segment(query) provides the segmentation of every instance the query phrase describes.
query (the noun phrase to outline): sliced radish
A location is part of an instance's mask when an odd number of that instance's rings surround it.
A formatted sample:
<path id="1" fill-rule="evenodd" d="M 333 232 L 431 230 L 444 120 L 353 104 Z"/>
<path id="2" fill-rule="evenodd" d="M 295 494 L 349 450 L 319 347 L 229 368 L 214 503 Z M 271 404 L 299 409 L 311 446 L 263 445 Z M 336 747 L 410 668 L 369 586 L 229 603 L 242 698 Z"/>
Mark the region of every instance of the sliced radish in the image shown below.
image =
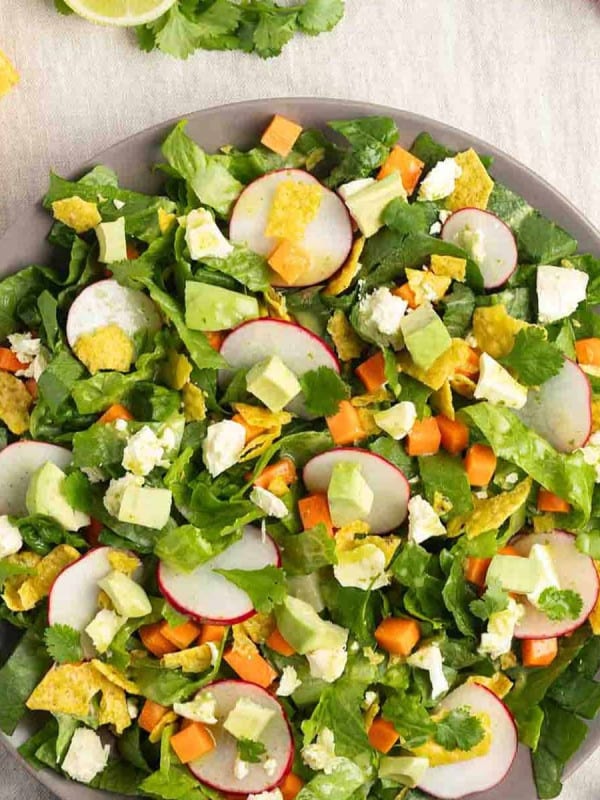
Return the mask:
<path id="1" fill-rule="evenodd" d="M 294 744 L 289 724 L 284 711 L 278 701 L 262 688 L 254 684 L 235 680 L 226 680 L 208 685 L 202 691 L 211 693 L 216 701 L 216 716 L 219 723 L 209 727 L 215 741 L 215 749 L 189 765 L 192 774 L 201 782 L 221 792 L 244 795 L 265 792 L 277 786 L 291 769 L 294 752 Z M 242 697 L 276 713 L 268 724 L 260 739 L 265 748 L 265 759 L 272 759 L 276 765 L 268 774 L 264 767 L 264 762 L 248 764 L 248 773 L 243 779 L 237 779 L 234 774 L 234 768 L 237 757 L 237 740 L 223 728 L 223 723 L 229 713 Z"/>
<path id="2" fill-rule="evenodd" d="M 477 262 L 483 278 L 484 288 L 491 289 L 502 286 L 510 277 L 517 267 L 518 252 L 515 238 L 510 228 L 498 217 L 490 212 L 475 208 L 464 208 L 452 214 L 445 223 L 441 235 L 444 241 L 460 246 L 468 250 L 462 238 L 466 232 L 472 232 L 475 236 L 480 235 L 482 251 L 481 258 L 474 258 Z"/>
<path id="3" fill-rule="evenodd" d="M 551 621 L 545 613 L 536 608 L 524 598 L 520 598 L 525 608 L 525 616 L 516 627 L 515 636 L 520 639 L 542 639 L 563 636 L 583 625 L 596 604 L 599 592 L 599 578 L 592 558 L 577 550 L 575 536 L 564 531 L 556 530 L 546 533 L 522 535 L 511 542 L 521 556 L 527 557 L 534 543 L 549 546 L 561 589 L 571 589 L 581 596 L 583 602 L 581 614 L 576 618 L 560 621 Z"/>
<path id="4" fill-rule="evenodd" d="M 439 709 L 448 711 L 466 706 L 473 714 L 484 713 L 489 717 L 491 726 L 491 746 L 487 754 L 466 761 L 429 768 L 419 783 L 419 788 L 436 797 L 446 800 L 457 800 L 473 793 L 486 791 L 494 787 L 504 779 L 511 767 L 516 756 L 518 743 L 516 727 L 511 713 L 502 701 L 492 692 L 486 688 L 477 684 L 464 684 L 447 696 L 439 705 Z"/>
<path id="5" fill-rule="evenodd" d="M 323 340 L 310 331 L 294 323 L 264 318 L 244 323 L 231 332 L 222 345 L 220 352 L 232 369 L 219 371 L 219 384 L 224 387 L 230 382 L 236 369 L 248 368 L 268 357 L 278 356 L 297 376 L 301 376 L 307 372 L 325 366 L 339 373 L 340 365 L 335 355 Z M 288 409 L 299 416 L 310 418 L 306 410 L 301 395 L 289 404 Z"/>
<path id="6" fill-rule="evenodd" d="M 515 412 L 523 422 L 549 441 L 559 452 L 570 452 L 585 445 L 590 435 L 592 423 L 591 400 L 591 389 L 589 379 L 580 367 L 573 361 L 566 359 L 559 373 L 547 381 L 538 389 L 531 389 L 528 394 L 528 399 L 524 407 Z"/>
<path id="7" fill-rule="evenodd" d="M 99 329 L 113 324 L 118 326 L 131 338 L 144 331 L 155 332 L 160 329 L 162 322 L 159 312 L 153 301 L 141 291 L 121 286 L 117 281 L 111 279 L 100 281 L 89 286 L 80 293 L 69 309 L 66 326 L 66 332 L 69 345 L 73 347 L 79 338 L 85 334 L 91 334 Z"/>
<path id="8" fill-rule="evenodd" d="M 99 581 L 108 575 L 113 569 L 108 559 L 111 547 L 97 547 L 64 569 L 58 576 L 51 587 L 48 604 L 48 625 L 65 624 L 80 632 L 84 630 L 98 612 Z"/>
<path id="9" fill-rule="evenodd" d="M 22 441 L 10 445 L 0 452 L 0 514 L 20 516 L 28 514 L 25 499 L 30 478 L 37 469 L 47 462 L 51 462 L 63 470 L 67 468 L 73 458 L 70 451 L 60 446 L 38 441 Z"/>
<path id="10" fill-rule="evenodd" d="M 401 470 L 380 456 L 365 450 L 353 448 L 338 448 L 315 456 L 304 466 L 303 477 L 304 483 L 309 491 L 323 493 L 327 491 L 334 465 L 342 461 L 358 463 L 361 468 L 362 475 L 374 494 L 373 507 L 366 520 L 373 533 L 386 533 L 400 526 L 406 518 L 410 491 L 408 482 Z"/>
<path id="11" fill-rule="evenodd" d="M 262 534 L 260 530 L 247 525 L 241 539 L 213 558 L 191 572 L 184 573 L 163 562 L 159 562 L 158 573 L 159 589 L 165 598 L 179 611 L 196 619 L 219 624 L 231 624 L 240 622 L 254 615 L 255 611 L 249 595 L 214 570 L 219 569 L 257 570 L 269 565 L 280 566 L 280 558 L 278 548 L 270 537 Z"/>
<path id="12" fill-rule="evenodd" d="M 323 282 L 341 267 L 350 252 L 353 237 L 351 220 L 344 202 L 333 192 L 321 185 L 322 193 L 320 207 L 314 219 L 308 224 L 303 238 L 298 243 L 311 255 L 311 265 L 308 271 L 291 284 L 285 284 L 279 275 L 272 273 L 272 285 L 291 286 L 307 286 Z M 277 239 L 264 236 L 277 186 L 284 181 L 292 181 L 299 184 L 320 185 L 316 178 L 303 170 L 291 169 L 273 172 L 260 177 L 248 186 L 239 197 L 233 210 L 230 222 L 229 235 L 232 242 L 244 245 L 267 258 L 273 251 L 278 243 Z"/>

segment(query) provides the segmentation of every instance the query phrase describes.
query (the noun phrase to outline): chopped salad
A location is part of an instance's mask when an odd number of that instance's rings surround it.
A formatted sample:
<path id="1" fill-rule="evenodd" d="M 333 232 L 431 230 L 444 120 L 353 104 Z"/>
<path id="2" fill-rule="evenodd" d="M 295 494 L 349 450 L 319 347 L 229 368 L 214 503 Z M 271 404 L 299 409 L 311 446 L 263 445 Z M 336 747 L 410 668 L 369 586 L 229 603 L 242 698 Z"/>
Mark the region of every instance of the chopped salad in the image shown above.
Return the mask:
<path id="1" fill-rule="evenodd" d="M 600 316 L 600 259 L 578 251 L 575 239 L 494 178 L 491 159 L 470 149 L 456 154 L 424 132 L 405 150 L 391 118 L 371 117 L 330 122 L 331 137 L 276 114 L 253 149 L 205 153 L 179 122 L 162 144 L 163 193 L 151 196 L 122 188 L 114 171 L 99 165 L 75 182 L 52 174 L 44 205 L 54 220 L 48 237 L 57 252 L 52 265 L 30 265 L 0 282 L 0 614 L 18 633 L 0 668 L 0 729 L 10 736 L 31 712 L 39 725 L 18 751 L 30 763 L 101 790 L 167 800 L 244 797 L 254 800 L 326 800 L 459 798 L 500 784 L 512 766 L 519 742 L 529 747 L 539 798 L 557 797 L 565 764 L 581 745 L 600 706 L 600 602 Z"/>

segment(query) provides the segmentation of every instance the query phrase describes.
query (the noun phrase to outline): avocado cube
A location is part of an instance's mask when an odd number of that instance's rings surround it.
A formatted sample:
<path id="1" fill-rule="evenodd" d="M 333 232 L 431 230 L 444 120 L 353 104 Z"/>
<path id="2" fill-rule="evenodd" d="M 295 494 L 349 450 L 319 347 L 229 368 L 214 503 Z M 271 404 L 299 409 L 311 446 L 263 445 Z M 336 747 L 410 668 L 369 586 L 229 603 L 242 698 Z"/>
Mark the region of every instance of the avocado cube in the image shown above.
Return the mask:
<path id="1" fill-rule="evenodd" d="M 69 531 L 76 531 L 90 524 L 90 517 L 86 514 L 73 508 L 62 493 L 62 486 L 66 477 L 65 473 L 52 462 L 47 462 L 34 472 L 30 480 L 26 495 L 26 506 L 29 513 L 51 517 Z"/>
<path id="2" fill-rule="evenodd" d="M 383 179 L 375 182 L 346 197 L 345 202 L 361 232 L 367 238 L 374 235 L 383 225 L 382 214 L 387 205 L 394 199 L 399 198 L 406 200 L 407 195 L 399 172 L 395 171 Z"/>
<path id="3" fill-rule="evenodd" d="M 528 557 L 496 555 L 492 560 L 487 573 L 487 581 L 497 580 L 505 591 L 521 594 L 527 594 L 534 591 L 539 577 L 539 570 L 536 562 Z"/>
<path id="4" fill-rule="evenodd" d="M 388 780 L 405 786 L 412 787 L 416 786 L 430 766 L 428 758 L 409 756 L 399 756 L 397 757 L 385 756 L 380 759 L 378 775 L 381 780 Z"/>
<path id="5" fill-rule="evenodd" d="M 121 521 L 159 530 L 167 524 L 170 515 L 172 496 L 170 490 L 158 488 L 142 487 L 135 485 L 129 485 L 123 493 L 117 518 Z"/>
<path id="6" fill-rule="evenodd" d="M 194 281 L 187 281 L 185 288 L 185 321 L 188 328 L 201 331 L 218 331 L 233 328 L 245 321 L 259 317 L 259 307 L 256 298 L 208 284 Z"/>
<path id="7" fill-rule="evenodd" d="M 253 741 L 259 741 L 266 728 L 275 715 L 275 710 L 262 706 L 248 698 L 241 697 L 228 715 L 223 724 L 224 729 L 237 739 L 249 739 Z"/>
<path id="8" fill-rule="evenodd" d="M 124 573 L 114 570 L 98 582 L 98 586 L 108 595 L 116 611 L 121 617 L 132 618 L 139 618 L 147 615 L 153 610 L 145 590 Z"/>
<path id="9" fill-rule="evenodd" d="M 322 620 L 310 604 L 292 596 L 287 596 L 284 602 L 274 610 L 278 628 L 282 636 L 298 653 L 303 654 L 321 649 L 339 649 L 346 644 L 348 633 L 346 629 L 327 621 Z"/>
<path id="10" fill-rule="evenodd" d="M 345 461 L 336 463 L 333 469 L 328 488 L 327 495 L 332 521 L 335 527 L 342 527 L 358 520 L 365 520 L 373 507 L 374 493 L 363 477 L 359 463 Z"/>
<path id="11" fill-rule="evenodd" d="M 433 308 L 429 303 L 424 303 L 401 320 L 400 326 L 404 339 L 405 345 L 409 352 L 415 365 L 420 368 L 426 370 L 442 355 L 450 348 L 452 341 L 447 329 L 442 321 Z"/>
<path id="12" fill-rule="evenodd" d="M 276 412 L 282 409 L 301 392 L 301 386 L 296 376 L 278 356 L 272 356 L 254 365 L 247 374 L 246 379 L 247 390 L 256 397 L 272 412 Z"/>
<path id="13" fill-rule="evenodd" d="M 95 230 L 99 246 L 99 252 L 98 261 L 107 264 L 127 259 L 127 255 L 125 229 L 125 217 L 120 217 L 112 222 L 103 222 L 96 226 Z"/>

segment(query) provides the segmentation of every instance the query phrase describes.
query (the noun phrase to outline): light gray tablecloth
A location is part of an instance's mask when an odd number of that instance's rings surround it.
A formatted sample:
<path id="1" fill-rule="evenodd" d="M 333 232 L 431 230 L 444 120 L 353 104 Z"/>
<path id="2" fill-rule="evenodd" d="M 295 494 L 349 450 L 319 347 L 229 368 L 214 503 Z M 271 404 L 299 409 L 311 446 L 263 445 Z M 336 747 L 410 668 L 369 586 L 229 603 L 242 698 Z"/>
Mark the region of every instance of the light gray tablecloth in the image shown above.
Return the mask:
<path id="1" fill-rule="evenodd" d="M 148 55 L 136 50 L 131 33 L 91 26 L 75 18 L 60 17 L 52 9 L 52 0 L 0 0 L 0 45 L 18 65 L 22 84 L 0 102 L 0 233 L 19 215 L 19 209 L 42 196 L 49 167 L 67 172 L 108 145 L 154 123 L 210 105 L 264 96 L 328 96 L 378 102 L 436 117 L 488 140 L 522 160 L 556 186 L 596 224 L 600 226 L 600 3 L 589 0 L 347 0 L 347 14 L 342 24 L 328 37 L 297 38 L 279 59 L 265 62 L 235 53 L 200 53 L 183 63 L 157 53 Z M 50 800 L 47 794 L 0 752 L 0 798 L 6 800 Z M 597 800 L 600 796 L 600 753 L 565 787 L 564 800 Z"/>

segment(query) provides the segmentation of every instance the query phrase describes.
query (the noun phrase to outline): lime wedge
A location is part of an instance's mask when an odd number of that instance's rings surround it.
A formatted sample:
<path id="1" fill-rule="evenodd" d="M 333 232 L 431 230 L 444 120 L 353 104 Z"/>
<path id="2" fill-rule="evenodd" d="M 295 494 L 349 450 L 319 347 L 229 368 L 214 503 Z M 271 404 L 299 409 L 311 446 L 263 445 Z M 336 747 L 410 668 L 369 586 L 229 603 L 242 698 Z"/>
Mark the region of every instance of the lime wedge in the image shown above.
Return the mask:
<path id="1" fill-rule="evenodd" d="M 76 13 L 92 22 L 118 26 L 135 26 L 155 20 L 173 6 L 177 0 L 65 0 L 66 4 Z"/>

